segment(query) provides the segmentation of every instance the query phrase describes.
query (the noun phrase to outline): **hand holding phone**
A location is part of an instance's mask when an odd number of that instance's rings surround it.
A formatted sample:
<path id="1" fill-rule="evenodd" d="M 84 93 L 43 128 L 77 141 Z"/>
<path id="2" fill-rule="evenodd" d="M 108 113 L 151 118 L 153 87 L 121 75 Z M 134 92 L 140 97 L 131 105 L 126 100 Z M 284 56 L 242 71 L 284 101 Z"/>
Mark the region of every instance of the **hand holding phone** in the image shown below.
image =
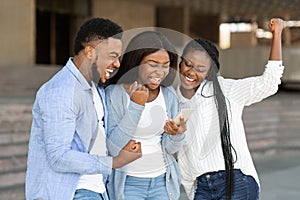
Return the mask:
<path id="1" fill-rule="evenodd" d="M 184 118 L 185 122 L 189 119 L 190 115 L 192 114 L 194 110 L 192 109 L 182 109 L 177 115 L 174 119 L 174 121 L 178 126 L 180 123 L 180 116 L 182 116 Z"/>
<path id="2" fill-rule="evenodd" d="M 174 119 L 170 119 L 166 121 L 166 123 L 164 127 L 164 130 L 167 134 L 174 135 L 180 134 L 186 131 L 186 121 L 187 121 L 194 110 L 192 109 L 182 109 Z"/>

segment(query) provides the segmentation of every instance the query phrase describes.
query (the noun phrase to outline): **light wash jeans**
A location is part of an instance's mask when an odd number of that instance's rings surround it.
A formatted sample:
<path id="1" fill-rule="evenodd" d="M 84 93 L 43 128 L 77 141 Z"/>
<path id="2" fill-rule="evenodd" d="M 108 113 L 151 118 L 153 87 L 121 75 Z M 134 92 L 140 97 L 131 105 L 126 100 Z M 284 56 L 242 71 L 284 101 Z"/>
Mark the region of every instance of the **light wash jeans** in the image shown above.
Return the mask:
<path id="1" fill-rule="evenodd" d="M 90 190 L 83 189 L 79 189 L 75 191 L 75 194 L 73 200 L 109 200 L 109 199 L 106 192 L 105 192 L 102 194 L 94 192 Z"/>
<path id="2" fill-rule="evenodd" d="M 226 200 L 226 195 L 225 182 L 226 176 L 225 171 L 220 171 L 214 172 L 204 174 L 197 178 L 197 189 L 195 195 L 195 200 Z M 238 169 L 234 169 L 234 187 L 233 194 L 231 200 L 259 200 L 259 189 L 258 185 L 253 177 L 245 175 Z"/>
<path id="3" fill-rule="evenodd" d="M 168 194 L 166 188 L 166 175 L 164 174 L 154 178 L 141 178 L 130 176 L 126 176 L 124 192 L 125 198 L 125 200 L 167 200 L 169 199 Z"/>

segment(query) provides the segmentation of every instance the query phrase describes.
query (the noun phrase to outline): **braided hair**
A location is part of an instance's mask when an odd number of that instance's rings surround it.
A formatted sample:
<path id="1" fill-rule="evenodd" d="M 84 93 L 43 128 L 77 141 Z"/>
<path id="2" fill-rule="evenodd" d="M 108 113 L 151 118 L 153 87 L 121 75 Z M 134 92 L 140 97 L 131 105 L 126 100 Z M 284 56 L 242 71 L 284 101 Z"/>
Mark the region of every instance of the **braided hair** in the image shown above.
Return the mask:
<path id="1" fill-rule="evenodd" d="M 219 52 L 218 50 L 211 41 L 204 39 L 194 39 L 187 44 L 184 48 L 182 58 L 191 50 L 199 50 L 207 53 L 211 59 L 212 63 L 209 71 L 206 77 L 206 81 L 212 81 L 214 91 L 212 96 L 204 96 L 202 92 L 204 87 L 202 88 L 201 95 L 204 97 L 208 98 L 213 96 L 215 101 L 218 112 L 219 121 L 220 129 L 220 133 L 222 149 L 224 160 L 226 175 L 226 197 L 230 200 L 233 192 L 233 179 L 234 173 L 233 175 L 234 163 L 232 153 L 232 149 L 234 149 L 231 143 L 230 136 L 230 130 L 229 125 L 228 112 L 226 103 L 226 99 L 221 89 L 217 76 L 217 74 L 220 68 L 219 57 Z"/>

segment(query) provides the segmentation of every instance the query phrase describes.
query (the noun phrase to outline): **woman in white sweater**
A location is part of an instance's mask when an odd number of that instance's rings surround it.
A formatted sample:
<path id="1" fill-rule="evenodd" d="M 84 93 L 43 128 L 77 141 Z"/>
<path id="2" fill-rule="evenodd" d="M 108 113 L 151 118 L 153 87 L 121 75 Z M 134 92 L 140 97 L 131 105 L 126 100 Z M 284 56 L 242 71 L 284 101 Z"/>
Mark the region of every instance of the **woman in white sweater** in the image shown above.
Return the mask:
<path id="1" fill-rule="evenodd" d="M 185 145 L 178 153 L 178 161 L 182 176 L 182 181 L 189 199 L 235 199 L 250 200 L 259 198 L 259 180 L 247 144 L 242 118 L 242 113 L 244 106 L 248 106 L 276 93 L 283 72 L 281 46 L 281 33 L 286 24 L 282 19 L 275 18 L 270 20 L 269 26 L 273 36 L 269 60 L 262 75 L 238 80 L 226 79 L 217 75 L 220 67 L 218 58 L 219 52 L 212 42 L 203 39 L 193 40 L 187 44 L 183 52 L 182 59 L 180 63 L 180 77 L 181 83 L 177 90 L 181 108 L 190 108 L 195 109 L 187 123 L 188 130 L 186 132 L 187 141 Z"/>

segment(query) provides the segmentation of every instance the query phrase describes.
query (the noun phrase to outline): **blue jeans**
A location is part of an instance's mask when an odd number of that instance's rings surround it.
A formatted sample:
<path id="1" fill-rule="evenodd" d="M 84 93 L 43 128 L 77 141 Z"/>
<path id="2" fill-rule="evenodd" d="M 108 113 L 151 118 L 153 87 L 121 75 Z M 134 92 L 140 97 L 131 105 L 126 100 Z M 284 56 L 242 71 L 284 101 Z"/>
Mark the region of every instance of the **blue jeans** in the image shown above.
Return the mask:
<path id="1" fill-rule="evenodd" d="M 73 200 L 109 200 L 106 192 L 105 192 L 102 194 L 94 192 L 90 190 L 82 189 L 77 189 L 75 192 L 75 194 Z"/>
<path id="2" fill-rule="evenodd" d="M 169 199 L 168 194 L 166 188 L 166 177 L 165 172 L 164 174 L 154 178 L 141 178 L 130 176 L 126 176 L 125 185 L 124 190 L 125 200 L 167 200 Z"/>
<path id="3" fill-rule="evenodd" d="M 226 200 L 226 181 L 225 183 L 226 176 L 225 171 L 221 170 L 223 171 L 213 172 L 207 173 L 202 175 L 197 178 L 197 187 L 194 200 Z M 245 175 L 238 169 L 234 169 L 234 184 L 233 189 L 232 200 L 255 200 L 259 199 L 259 189 L 258 185 L 253 177 Z"/>

